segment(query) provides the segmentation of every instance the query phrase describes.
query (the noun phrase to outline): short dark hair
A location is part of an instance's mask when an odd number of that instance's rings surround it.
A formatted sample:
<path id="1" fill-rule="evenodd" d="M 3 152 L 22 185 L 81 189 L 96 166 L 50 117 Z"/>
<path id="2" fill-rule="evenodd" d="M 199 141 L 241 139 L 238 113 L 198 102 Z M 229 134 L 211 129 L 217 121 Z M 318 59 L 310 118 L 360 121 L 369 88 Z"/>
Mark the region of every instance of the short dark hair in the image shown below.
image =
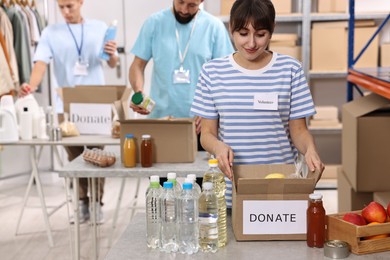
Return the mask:
<path id="1" fill-rule="evenodd" d="M 238 31 L 248 26 L 248 24 L 251 24 L 255 30 L 268 30 L 272 34 L 274 29 L 275 21 L 275 10 L 273 5 L 270 0 L 236 0 L 233 5 L 230 12 L 230 28 L 231 32 Z"/>

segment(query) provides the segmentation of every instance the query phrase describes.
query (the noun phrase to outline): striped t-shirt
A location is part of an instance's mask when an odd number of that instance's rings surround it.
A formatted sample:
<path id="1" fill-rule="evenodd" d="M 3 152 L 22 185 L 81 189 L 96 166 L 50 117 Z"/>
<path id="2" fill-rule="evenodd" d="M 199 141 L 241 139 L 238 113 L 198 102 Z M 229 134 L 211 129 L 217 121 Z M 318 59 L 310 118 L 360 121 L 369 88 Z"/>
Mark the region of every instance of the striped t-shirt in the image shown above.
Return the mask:
<path id="1" fill-rule="evenodd" d="M 193 114 L 209 119 L 219 119 L 218 135 L 221 140 L 232 148 L 234 153 L 234 164 L 292 164 L 298 153 L 291 141 L 288 124 L 289 120 L 308 117 L 315 114 L 313 100 L 301 64 L 289 56 L 279 54 L 274 52 L 271 60 L 267 66 L 258 70 L 247 70 L 236 63 L 232 55 L 222 58 L 212 60 L 203 65 L 199 78 L 191 110 Z M 276 104 L 274 109 L 258 107 L 256 103 L 260 103 L 263 99 L 267 102 L 272 99 Z M 227 203 L 231 205 L 231 192 L 230 199 L 227 195 Z M 231 183 L 226 184 L 231 187 Z"/>

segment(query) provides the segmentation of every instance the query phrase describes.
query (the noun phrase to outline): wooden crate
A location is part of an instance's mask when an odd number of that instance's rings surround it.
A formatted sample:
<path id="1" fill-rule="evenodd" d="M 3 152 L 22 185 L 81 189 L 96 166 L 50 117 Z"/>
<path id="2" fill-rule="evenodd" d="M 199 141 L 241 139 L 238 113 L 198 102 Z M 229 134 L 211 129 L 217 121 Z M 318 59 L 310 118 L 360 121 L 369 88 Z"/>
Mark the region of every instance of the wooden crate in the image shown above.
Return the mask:
<path id="1" fill-rule="evenodd" d="M 375 235 L 384 234 L 390 234 L 390 222 L 368 226 L 358 226 L 343 220 L 342 219 L 345 213 L 339 213 L 337 214 L 327 215 L 326 219 L 327 225 L 327 240 L 341 240 L 347 242 L 350 246 L 350 251 L 355 254 L 364 254 L 380 252 L 386 251 L 390 250 L 390 237 L 375 239 L 365 240 L 364 237 Z M 361 211 L 353 211 L 354 213 L 361 214 Z"/>

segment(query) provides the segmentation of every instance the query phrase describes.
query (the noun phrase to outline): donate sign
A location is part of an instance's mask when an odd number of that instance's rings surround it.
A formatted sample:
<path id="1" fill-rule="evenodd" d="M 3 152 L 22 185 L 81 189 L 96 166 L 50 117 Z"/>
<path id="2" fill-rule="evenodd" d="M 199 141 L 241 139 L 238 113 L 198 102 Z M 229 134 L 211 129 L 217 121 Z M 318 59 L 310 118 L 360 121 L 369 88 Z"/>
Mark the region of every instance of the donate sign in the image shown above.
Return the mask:
<path id="1" fill-rule="evenodd" d="M 307 200 L 243 200 L 243 234 L 306 234 L 306 212 L 308 205 Z"/>
<path id="2" fill-rule="evenodd" d="M 70 120 L 74 123 L 81 134 L 95 134 L 110 135 L 112 126 L 112 104 L 103 104 L 81 103 L 70 103 Z"/>

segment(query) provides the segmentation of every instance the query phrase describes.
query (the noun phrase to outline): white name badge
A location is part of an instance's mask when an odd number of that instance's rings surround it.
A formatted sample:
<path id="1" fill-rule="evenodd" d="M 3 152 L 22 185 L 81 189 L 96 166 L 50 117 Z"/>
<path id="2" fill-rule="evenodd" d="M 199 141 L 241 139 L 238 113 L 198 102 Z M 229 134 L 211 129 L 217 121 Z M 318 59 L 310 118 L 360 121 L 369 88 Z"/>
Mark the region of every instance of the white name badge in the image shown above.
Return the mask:
<path id="1" fill-rule="evenodd" d="M 257 110 L 265 110 L 274 111 L 278 110 L 278 95 L 276 94 L 255 94 L 254 99 L 254 109 Z"/>
<path id="2" fill-rule="evenodd" d="M 88 65 L 87 63 L 77 62 L 76 63 L 74 67 L 74 75 L 77 76 L 87 76 L 88 74 Z"/>
<path id="3" fill-rule="evenodd" d="M 176 84 L 187 84 L 191 83 L 190 76 L 190 71 L 188 70 L 186 70 L 182 67 L 181 66 L 179 70 L 174 70 L 173 75 L 173 83 Z"/>
<path id="4" fill-rule="evenodd" d="M 79 103 L 70 103 L 70 120 L 74 123 L 81 134 L 95 134 L 110 135 L 112 126 L 112 105 L 110 104 Z"/>
<path id="5" fill-rule="evenodd" d="M 243 234 L 302 234 L 306 233 L 306 218 L 307 200 L 243 200 Z"/>

